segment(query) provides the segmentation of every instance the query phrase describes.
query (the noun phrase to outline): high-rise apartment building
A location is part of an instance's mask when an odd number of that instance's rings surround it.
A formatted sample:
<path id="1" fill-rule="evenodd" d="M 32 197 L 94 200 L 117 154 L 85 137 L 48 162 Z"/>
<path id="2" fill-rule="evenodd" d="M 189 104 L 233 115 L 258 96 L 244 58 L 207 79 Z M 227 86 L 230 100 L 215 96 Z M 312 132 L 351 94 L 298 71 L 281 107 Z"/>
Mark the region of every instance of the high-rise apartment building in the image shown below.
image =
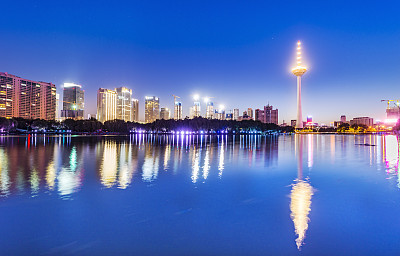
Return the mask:
<path id="1" fill-rule="evenodd" d="M 166 120 L 170 119 L 170 110 L 167 108 L 161 108 L 160 113 L 160 119 L 162 119 Z"/>
<path id="2" fill-rule="evenodd" d="M 159 102 L 159 98 L 154 96 L 146 96 L 145 99 L 145 122 L 147 123 L 151 123 L 159 119 L 160 115 Z"/>
<path id="3" fill-rule="evenodd" d="M 181 120 L 182 118 L 182 104 L 181 102 L 175 101 L 174 110 L 174 119 L 177 120 Z"/>
<path id="4" fill-rule="evenodd" d="M 254 117 L 253 113 L 253 109 L 252 108 L 248 108 L 247 113 L 248 116 L 253 119 Z"/>
<path id="5" fill-rule="evenodd" d="M 234 109 L 233 112 L 233 120 L 238 120 L 239 118 L 239 109 Z"/>
<path id="6" fill-rule="evenodd" d="M 190 116 L 191 118 L 200 117 L 201 113 L 200 102 L 196 101 L 192 107 L 191 106 L 190 112 Z"/>
<path id="7" fill-rule="evenodd" d="M 73 119 L 77 120 L 85 118 L 84 117 L 84 90 L 82 90 L 82 86 L 72 83 L 64 83 L 63 96 L 63 108 L 61 112 L 61 118 L 64 119 Z"/>
<path id="8" fill-rule="evenodd" d="M 60 103 L 59 105 L 60 98 L 60 94 L 58 93 L 56 93 L 56 107 L 55 118 L 58 122 L 60 119 Z"/>
<path id="9" fill-rule="evenodd" d="M 341 115 L 340 120 L 342 123 L 346 123 L 346 115 Z"/>
<path id="10" fill-rule="evenodd" d="M 117 116 L 116 118 L 121 120 L 128 121 L 132 121 L 132 113 L 131 115 L 132 107 L 132 90 L 125 87 L 122 87 L 114 89 L 117 93 L 117 107 L 116 105 L 117 111 Z"/>
<path id="11" fill-rule="evenodd" d="M 206 111 L 206 118 L 209 119 L 213 119 L 214 117 L 214 107 L 213 102 L 207 102 Z"/>
<path id="12" fill-rule="evenodd" d="M 132 106 L 131 112 L 131 116 L 132 114 L 131 120 L 134 122 L 139 122 L 139 100 L 137 99 L 132 99 L 131 108 Z"/>
<path id="13" fill-rule="evenodd" d="M 363 125 L 369 126 L 367 127 L 373 126 L 373 118 L 367 117 L 356 117 L 351 120 L 350 121 L 350 125 L 356 125 L 354 124 Z"/>
<path id="14" fill-rule="evenodd" d="M 117 115 L 117 92 L 114 90 L 112 90 L 101 88 L 100 87 L 97 93 L 97 120 L 101 122 L 103 122 L 116 119 Z"/>
<path id="15" fill-rule="evenodd" d="M 37 82 L 6 73 L 0 72 L 0 117 L 20 117 L 30 119 L 36 119 L 38 118 L 48 120 L 54 120 L 56 112 L 56 88 L 54 84 L 45 82 Z"/>

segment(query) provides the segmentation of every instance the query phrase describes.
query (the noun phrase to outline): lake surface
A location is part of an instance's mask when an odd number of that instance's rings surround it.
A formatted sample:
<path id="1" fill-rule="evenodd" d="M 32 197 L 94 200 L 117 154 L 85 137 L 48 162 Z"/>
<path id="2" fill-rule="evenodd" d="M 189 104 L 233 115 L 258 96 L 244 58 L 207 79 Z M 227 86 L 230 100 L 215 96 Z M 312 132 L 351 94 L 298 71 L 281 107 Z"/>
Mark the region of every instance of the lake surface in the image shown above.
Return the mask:
<path id="1" fill-rule="evenodd" d="M 0 255 L 7 255 L 257 255 L 400 255 L 400 210 L 399 141 L 396 136 L 354 135 L 223 136 L 169 136 L 134 135 L 93 137 L 75 136 L 56 136 L 0 137 Z M 367 143 L 375 146 L 358 145 Z"/>

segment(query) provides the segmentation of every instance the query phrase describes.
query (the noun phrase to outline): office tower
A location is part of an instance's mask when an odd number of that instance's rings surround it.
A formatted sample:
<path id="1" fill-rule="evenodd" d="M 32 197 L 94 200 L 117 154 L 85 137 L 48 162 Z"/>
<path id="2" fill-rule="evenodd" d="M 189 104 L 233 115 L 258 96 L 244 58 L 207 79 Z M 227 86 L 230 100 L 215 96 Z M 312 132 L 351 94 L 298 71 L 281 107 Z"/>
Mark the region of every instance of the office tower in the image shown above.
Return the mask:
<path id="1" fill-rule="evenodd" d="M 238 120 L 239 118 L 239 109 L 234 109 L 233 112 L 233 120 Z"/>
<path id="2" fill-rule="evenodd" d="M 60 107 L 59 103 L 60 99 L 60 94 L 58 93 L 56 93 L 56 109 L 55 118 L 58 122 L 60 119 L 60 111 L 59 107 Z"/>
<path id="3" fill-rule="evenodd" d="M 132 113 L 131 115 L 132 107 L 132 90 L 125 87 L 122 87 L 114 89 L 117 93 L 117 115 L 116 119 L 118 119 L 126 121 L 132 121 Z"/>
<path id="4" fill-rule="evenodd" d="M 167 108 L 161 108 L 160 113 L 160 119 L 162 119 L 166 120 L 170 119 L 170 110 Z"/>
<path id="5" fill-rule="evenodd" d="M 159 102 L 159 98 L 154 96 L 146 96 L 145 99 L 145 122 L 147 123 L 151 123 L 159 119 L 160 115 Z"/>
<path id="6" fill-rule="evenodd" d="M 61 112 L 61 118 L 64 119 L 69 119 L 69 118 L 77 120 L 82 119 L 84 119 L 84 90 L 82 90 L 82 86 L 72 83 L 64 83 L 63 96 L 63 108 Z"/>
<path id="7" fill-rule="evenodd" d="M 340 120 L 342 123 L 346 123 L 346 115 L 342 115 L 340 118 Z"/>
<path id="8" fill-rule="evenodd" d="M 254 117 L 253 113 L 253 109 L 252 108 L 248 108 L 247 113 L 248 116 L 253 119 Z"/>
<path id="9" fill-rule="evenodd" d="M 117 115 L 117 92 L 114 90 L 112 90 L 101 88 L 100 87 L 97 93 L 97 119 L 98 121 L 103 122 L 116 119 Z"/>
<path id="10" fill-rule="evenodd" d="M 139 122 L 139 100 L 137 99 L 132 99 L 131 106 L 132 107 L 131 112 L 131 120 L 134 122 Z"/>
<path id="11" fill-rule="evenodd" d="M 214 107 L 213 102 L 209 102 L 208 100 L 206 108 L 206 118 L 211 119 L 215 118 L 214 117 Z"/>
<path id="12" fill-rule="evenodd" d="M 301 95 L 301 78 L 304 73 L 306 73 L 307 69 L 305 66 L 302 66 L 301 59 L 301 43 L 299 40 L 297 43 L 297 65 L 296 67 L 292 69 L 292 73 L 297 77 L 297 117 L 296 128 L 303 128 L 302 114 Z"/>
<path id="13" fill-rule="evenodd" d="M 0 117 L 5 117 L 9 118 L 16 117 L 20 117 L 28 119 L 37 119 L 54 120 L 56 112 L 56 88 L 54 84 L 45 82 L 37 82 L 6 73 L 0 72 Z"/>
<path id="14" fill-rule="evenodd" d="M 177 101 L 175 101 L 174 104 L 174 119 L 177 120 L 181 120 L 182 118 L 182 103 Z"/>

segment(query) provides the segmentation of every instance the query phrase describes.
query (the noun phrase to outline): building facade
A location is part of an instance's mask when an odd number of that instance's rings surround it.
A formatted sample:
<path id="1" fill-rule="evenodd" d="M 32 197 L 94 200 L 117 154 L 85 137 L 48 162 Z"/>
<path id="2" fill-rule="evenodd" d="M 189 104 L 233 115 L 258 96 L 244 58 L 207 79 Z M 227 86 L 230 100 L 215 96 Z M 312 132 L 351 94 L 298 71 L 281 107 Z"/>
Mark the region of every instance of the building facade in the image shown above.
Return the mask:
<path id="1" fill-rule="evenodd" d="M 191 107 L 190 112 L 190 117 L 193 118 L 200 117 L 201 113 L 200 102 L 194 102 L 194 105 Z"/>
<path id="2" fill-rule="evenodd" d="M 263 110 L 257 109 L 255 111 L 255 120 L 258 120 L 262 122 L 263 123 L 273 123 L 278 125 L 278 109 L 273 109 L 273 106 L 267 105 L 266 107 L 265 105 Z"/>
<path id="3" fill-rule="evenodd" d="M 147 123 L 151 123 L 155 121 L 160 117 L 159 98 L 154 96 L 148 96 L 146 97 L 145 98 L 145 122 Z"/>
<path id="4" fill-rule="evenodd" d="M 37 119 L 54 120 L 56 113 L 56 88 L 54 84 L 45 82 L 37 82 L 6 73 L 0 72 L 0 117 L 12 118 L 13 117 L 20 117 L 28 119 Z"/>
<path id="5" fill-rule="evenodd" d="M 132 106 L 131 112 L 131 116 L 132 114 L 131 118 L 132 122 L 139 122 L 139 100 L 137 99 L 132 99 L 131 108 Z"/>
<path id="6" fill-rule="evenodd" d="M 103 122 L 116 119 L 117 117 L 117 92 L 114 90 L 112 90 L 101 88 L 100 87 L 97 93 L 97 120 L 101 122 Z"/>
<path id="7" fill-rule="evenodd" d="M 132 90 L 125 87 L 121 87 L 114 90 L 117 92 L 117 107 L 116 105 L 117 111 L 117 115 L 116 119 L 118 119 L 126 121 L 132 121 L 132 113 L 131 115 L 132 107 Z"/>
<path id="8" fill-rule="evenodd" d="M 367 117 L 356 117 L 351 120 L 350 121 L 350 125 L 355 125 L 353 124 L 361 125 L 359 124 L 364 125 L 369 126 L 367 127 L 373 126 L 373 118 Z"/>
<path id="9" fill-rule="evenodd" d="M 177 101 L 175 101 L 174 108 L 174 119 L 177 120 L 181 120 L 182 118 L 182 103 Z"/>
<path id="10" fill-rule="evenodd" d="M 63 108 L 61 112 L 61 118 L 65 120 L 66 119 L 73 119 L 77 120 L 84 119 L 84 90 L 82 90 L 82 86 L 72 83 L 64 83 L 63 88 L 64 86 L 63 93 Z"/>
<path id="11" fill-rule="evenodd" d="M 161 108 L 160 113 L 160 119 L 166 120 L 170 119 L 170 110 L 167 108 Z"/>
<path id="12" fill-rule="evenodd" d="M 214 106 L 213 102 L 207 102 L 206 111 L 206 118 L 209 119 L 213 119 L 214 117 Z"/>
<path id="13" fill-rule="evenodd" d="M 233 109 L 233 120 L 238 120 L 239 118 L 239 109 Z"/>
<path id="14" fill-rule="evenodd" d="M 253 109 L 252 108 L 248 108 L 247 113 L 248 116 L 253 119 L 254 117 L 253 113 Z"/>

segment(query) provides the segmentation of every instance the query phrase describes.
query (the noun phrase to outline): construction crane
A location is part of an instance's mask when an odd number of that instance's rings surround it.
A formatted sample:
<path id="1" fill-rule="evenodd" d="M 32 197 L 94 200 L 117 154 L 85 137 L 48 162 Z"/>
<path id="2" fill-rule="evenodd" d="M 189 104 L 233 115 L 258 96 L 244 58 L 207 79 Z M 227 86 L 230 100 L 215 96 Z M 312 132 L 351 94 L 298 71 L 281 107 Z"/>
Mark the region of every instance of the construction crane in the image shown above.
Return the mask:
<path id="1" fill-rule="evenodd" d="M 180 97 L 176 95 L 172 95 L 174 98 L 174 105 L 175 103 L 177 98 L 181 98 Z"/>
<path id="2" fill-rule="evenodd" d="M 394 102 L 397 107 L 400 108 L 400 100 L 381 100 L 381 102 L 387 102 L 387 109 L 391 108 L 390 107 L 390 102 Z"/>

